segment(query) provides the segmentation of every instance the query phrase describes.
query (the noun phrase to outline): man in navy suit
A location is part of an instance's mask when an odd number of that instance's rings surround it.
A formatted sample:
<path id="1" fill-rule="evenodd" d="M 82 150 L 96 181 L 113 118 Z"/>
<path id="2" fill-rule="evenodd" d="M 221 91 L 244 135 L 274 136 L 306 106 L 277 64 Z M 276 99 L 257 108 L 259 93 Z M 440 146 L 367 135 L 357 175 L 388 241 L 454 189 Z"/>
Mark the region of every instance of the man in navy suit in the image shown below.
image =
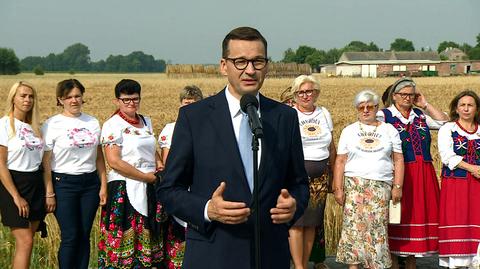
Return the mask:
<path id="1" fill-rule="evenodd" d="M 254 233 L 252 205 L 252 185 L 243 166 L 239 142 L 242 114 L 240 107 L 240 100 L 243 94 L 252 94 L 257 96 L 264 136 L 260 142 L 259 189 L 261 234 L 260 238 L 262 269 L 289 269 L 290 259 L 288 240 L 288 229 L 303 213 L 309 198 L 307 175 L 304 168 L 302 147 L 297 116 L 294 109 L 258 94 L 268 70 L 267 43 L 264 37 L 255 29 L 248 27 L 241 27 L 233 30 L 224 38 L 222 45 L 223 52 L 220 64 L 221 73 L 228 78 L 228 83 L 224 90 L 213 96 L 180 109 L 173 137 L 171 149 L 166 165 L 164 178 L 157 188 L 157 194 L 167 212 L 187 222 L 186 247 L 183 268 L 216 269 L 246 269 L 254 267 Z"/>

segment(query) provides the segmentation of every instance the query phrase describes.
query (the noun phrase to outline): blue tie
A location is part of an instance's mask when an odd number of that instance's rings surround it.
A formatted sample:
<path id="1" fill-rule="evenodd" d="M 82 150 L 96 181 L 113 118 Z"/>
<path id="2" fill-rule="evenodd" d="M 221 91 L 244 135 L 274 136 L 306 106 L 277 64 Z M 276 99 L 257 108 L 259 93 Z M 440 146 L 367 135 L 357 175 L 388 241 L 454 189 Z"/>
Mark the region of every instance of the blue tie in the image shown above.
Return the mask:
<path id="1" fill-rule="evenodd" d="M 249 187 L 251 192 L 253 191 L 253 155 L 251 146 L 252 142 L 252 135 L 251 130 L 249 126 L 248 120 L 248 116 L 242 112 L 242 117 L 240 125 L 239 134 L 239 138 L 238 145 L 243 165 L 246 177 L 247 177 Z"/>

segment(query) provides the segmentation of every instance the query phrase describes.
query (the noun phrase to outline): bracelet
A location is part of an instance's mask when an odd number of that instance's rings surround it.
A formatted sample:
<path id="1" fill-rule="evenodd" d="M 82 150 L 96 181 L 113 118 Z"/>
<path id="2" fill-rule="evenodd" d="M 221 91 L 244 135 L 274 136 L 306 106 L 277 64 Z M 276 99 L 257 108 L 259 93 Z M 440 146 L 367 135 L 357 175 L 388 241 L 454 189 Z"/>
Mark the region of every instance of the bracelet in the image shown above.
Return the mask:
<path id="1" fill-rule="evenodd" d="M 55 193 L 48 193 L 44 196 L 47 198 L 51 198 L 55 197 Z"/>
<path id="2" fill-rule="evenodd" d="M 343 191 L 343 188 L 337 187 L 333 189 L 333 193 L 335 193 L 340 190 Z"/>

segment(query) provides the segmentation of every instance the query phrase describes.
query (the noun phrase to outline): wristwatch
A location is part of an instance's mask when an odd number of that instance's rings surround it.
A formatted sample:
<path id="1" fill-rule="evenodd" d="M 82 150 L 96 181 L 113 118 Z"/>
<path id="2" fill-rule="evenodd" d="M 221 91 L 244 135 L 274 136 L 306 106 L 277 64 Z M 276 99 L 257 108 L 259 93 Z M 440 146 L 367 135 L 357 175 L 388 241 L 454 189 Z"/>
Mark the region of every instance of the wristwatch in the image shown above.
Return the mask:
<path id="1" fill-rule="evenodd" d="M 401 189 L 403 187 L 399 184 L 393 184 L 393 187 L 397 189 Z"/>

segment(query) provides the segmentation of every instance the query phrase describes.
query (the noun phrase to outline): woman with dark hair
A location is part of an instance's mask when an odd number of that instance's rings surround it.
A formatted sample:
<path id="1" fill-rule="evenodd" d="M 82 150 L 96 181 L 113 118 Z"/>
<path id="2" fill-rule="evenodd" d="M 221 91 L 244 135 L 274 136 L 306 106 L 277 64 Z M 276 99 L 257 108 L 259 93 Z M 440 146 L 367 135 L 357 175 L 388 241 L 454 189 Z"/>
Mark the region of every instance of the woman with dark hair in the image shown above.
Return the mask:
<path id="1" fill-rule="evenodd" d="M 476 254 L 480 239 L 480 131 L 478 127 L 480 100 L 477 94 L 470 90 L 466 90 L 454 97 L 450 104 L 450 121 L 440 128 L 438 136 L 438 144 L 440 156 L 443 164 L 442 175 L 442 183 L 440 196 L 439 225 L 439 254 L 440 266 L 451 268 L 466 267 L 470 266 L 473 258 Z"/>
<path id="2" fill-rule="evenodd" d="M 143 268 L 160 267 L 164 255 L 161 233 L 154 224 L 158 223 L 160 217 L 161 207 L 156 203 L 153 184 L 156 180 L 155 171 L 163 166 L 156 150 L 156 143 L 150 118 L 138 114 L 141 100 L 141 87 L 138 82 L 128 79 L 123 79 L 116 85 L 114 102 L 118 109 L 103 125 L 101 139 L 105 152 L 106 159 L 111 169 L 108 175 L 108 197 L 106 205 L 102 208 L 100 228 L 99 257 L 99 268 Z"/>
<path id="3" fill-rule="evenodd" d="M 45 142 L 45 152 L 44 165 L 48 179 L 53 181 L 57 202 L 55 214 L 61 233 L 61 241 L 58 254 L 59 268 L 88 268 L 90 253 L 90 232 L 99 204 L 104 205 L 106 201 L 107 190 L 106 181 L 106 169 L 102 149 L 100 145 L 100 125 L 97 119 L 82 112 L 85 88 L 77 79 L 68 79 L 57 83 L 56 94 L 57 106 L 61 106 L 63 111 L 47 120 L 42 127 L 42 131 Z"/>
<path id="4" fill-rule="evenodd" d="M 448 116 L 427 102 L 425 96 L 418 90 L 414 81 L 409 78 L 401 78 L 387 88 L 383 96 L 385 108 L 377 113 L 377 118 L 381 121 L 392 124 L 397 130 L 402 141 L 402 149 L 405 166 L 404 185 L 393 185 L 393 188 L 403 189 L 403 196 L 401 202 L 401 224 L 389 224 L 389 238 L 390 250 L 393 255 L 393 268 L 398 268 L 397 255 L 406 257 L 406 269 L 416 268 L 416 262 L 415 257 L 427 256 L 437 252 L 438 248 L 437 242 L 438 238 L 438 219 L 439 187 L 430 152 L 430 146 L 431 140 L 430 129 L 437 129 L 448 120 Z"/>
<path id="5" fill-rule="evenodd" d="M 7 96 L 5 116 L 0 119 L 0 182 L 0 206 L 1 218 L 3 225 L 9 227 L 12 235 L 15 239 L 15 252 L 11 268 L 29 268 L 35 232 L 40 229 L 44 237 L 46 231 L 43 221 L 46 213 L 51 212 L 55 209 L 55 196 L 51 182 L 43 176 L 40 167 L 44 153 L 44 143 L 41 137 L 39 126 L 38 97 L 35 88 L 26 82 L 17 82 L 11 88 Z"/>

